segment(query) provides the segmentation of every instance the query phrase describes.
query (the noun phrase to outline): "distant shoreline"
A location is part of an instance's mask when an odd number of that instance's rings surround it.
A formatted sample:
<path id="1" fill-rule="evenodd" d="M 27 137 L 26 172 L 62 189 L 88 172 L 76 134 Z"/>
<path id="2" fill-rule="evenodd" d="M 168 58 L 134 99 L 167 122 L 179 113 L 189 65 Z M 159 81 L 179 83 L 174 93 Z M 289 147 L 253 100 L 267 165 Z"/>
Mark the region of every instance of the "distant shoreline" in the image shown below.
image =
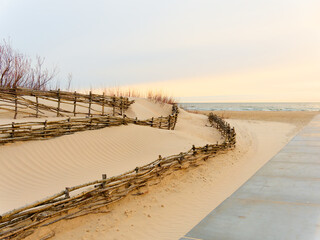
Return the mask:
<path id="1" fill-rule="evenodd" d="M 299 111 L 306 112 L 304 111 L 316 112 L 320 112 L 320 103 L 316 102 L 304 103 L 279 103 L 275 102 L 273 103 L 179 103 L 179 107 L 180 107 L 186 110 L 193 110 L 200 111 L 198 110 L 211 111 L 267 111 L 265 112 L 272 111 L 281 111 L 292 112 Z"/>
<path id="2" fill-rule="evenodd" d="M 193 110 L 195 111 L 189 110 L 188 112 L 204 114 L 208 114 L 212 112 L 225 119 L 231 119 L 250 120 L 267 121 L 278 122 L 289 123 L 294 124 L 301 127 L 309 123 L 312 119 L 314 117 L 320 113 L 316 111 L 215 111 Z"/>

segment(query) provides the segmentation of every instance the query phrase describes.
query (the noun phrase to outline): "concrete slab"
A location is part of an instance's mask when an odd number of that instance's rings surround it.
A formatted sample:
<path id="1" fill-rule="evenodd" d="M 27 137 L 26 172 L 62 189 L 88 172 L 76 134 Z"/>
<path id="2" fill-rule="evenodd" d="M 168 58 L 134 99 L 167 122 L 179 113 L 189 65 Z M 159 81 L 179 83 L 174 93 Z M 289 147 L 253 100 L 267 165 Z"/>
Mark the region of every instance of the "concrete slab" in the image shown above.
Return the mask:
<path id="1" fill-rule="evenodd" d="M 305 203 L 320 204 L 320 179 L 315 180 L 311 178 L 272 177 L 268 176 L 256 176 L 252 179 L 251 179 L 237 191 L 236 191 L 232 197 L 237 199 L 258 200 L 264 200 L 280 202 L 295 203 Z"/>
<path id="2" fill-rule="evenodd" d="M 320 156 L 313 153 L 303 153 L 285 152 L 281 152 L 277 154 L 271 161 L 288 162 L 293 162 L 312 163 L 320 163 Z"/>
<path id="3" fill-rule="evenodd" d="M 215 240 L 253 240 L 260 239 L 269 240 L 284 239 L 307 240 L 320 239 L 320 120 L 320 114 L 271 160 L 264 166 L 249 180 L 182 238 L 182 240 L 190 239 Z"/>
<path id="4" fill-rule="evenodd" d="M 297 162 L 299 163 L 291 162 L 282 162 L 272 161 L 258 171 L 255 175 L 256 176 L 277 177 L 303 178 L 307 178 L 307 179 L 311 178 L 315 180 L 315 179 L 319 179 L 319 183 L 320 181 L 320 175 L 319 177 L 320 169 L 320 163 L 309 163 Z"/>
<path id="5" fill-rule="evenodd" d="M 320 147 L 320 141 L 309 141 L 293 140 L 295 141 L 290 141 L 288 145 L 289 146 L 301 146 L 302 143 L 306 145 L 307 146 L 316 147 Z"/>
<path id="6" fill-rule="evenodd" d="M 305 144 L 303 143 L 297 146 L 295 146 L 289 145 L 284 148 L 285 152 L 302 153 L 313 153 L 318 155 L 319 157 L 320 151 L 320 147 L 312 146 L 308 145 L 308 143 Z M 320 142 L 320 139 L 319 140 Z"/>
<path id="7" fill-rule="evenodd" d="M 252 200 L 248 200 L 229 198 L 204 219 L 193 229 L 186 235 L 187 239 L 216 240 L 294 240 L 316 240 L 320 239 L 319 223 L 320 209 L 320 205 L 296 204 L 286 204 L 279 202 Z"/>
<path id="8" fill-rule="evenodd" d="M 296 137 L 294 137 L 296 138 L 292 140 L 295 141 L 318 141 L 316 142 L 320 141 L 320 136 L 316 136 L 312 135 L 310 137 L 310 133 L 309 136 L 306 134 L 302 135 L 300 135 Z"/>

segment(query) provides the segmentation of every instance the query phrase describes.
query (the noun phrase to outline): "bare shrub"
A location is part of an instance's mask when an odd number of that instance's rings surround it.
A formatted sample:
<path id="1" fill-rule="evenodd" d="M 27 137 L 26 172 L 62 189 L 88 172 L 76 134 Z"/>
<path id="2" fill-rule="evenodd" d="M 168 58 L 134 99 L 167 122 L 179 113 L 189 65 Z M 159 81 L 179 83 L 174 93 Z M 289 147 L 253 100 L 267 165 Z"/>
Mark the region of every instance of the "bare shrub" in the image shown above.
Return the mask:
<path id="1" fill-rule="evenodd" d="M 0 47 L 0 87 L 15 87 L 23 84 L 26 80 L 27 75 L 30 70 L 30 61 L 23 55 L 19 53 L 14 51 L 9 44 L 5 41 L 3 41 L 3 43 Z"/>
<path id="2" fill-rule="evenodd" d="M 25 55 L 13 49 L 9 43 L 4 40 L 3 39 L 3 43 L 0 43 L 0 87 L 9 88 L 19 87 L 28 88 L 39 90 L 47 90 L 49 82 L 53 80 L 57 73 L 56 68 L 51 71 L 44 67 L 44 59 L 38 56 L 36 59 L 36 63 L 32 66 L 32 60 Z"/>
<path id="3" fill-rule="evenodd" d="M 51 71 L 43 67 L 44 62 L 44 58 L 37 56 L 37 61 L 34 67 L 31 68 L 29 73 L 29 77 L 24 86 L 28 88 L 40 90 L 46 90 L 48 85 L 50 81 L 52 81 L 56 74 L 57 73 L 56 68 Z"/>
<path id="4" fill-rule="evenodd" d="M 67 86 L 66 89 L 67 91 L 71 91 L 71 87 L 72 79 L 73 78 L 72 73 L 69 73 L 67 78 L 68 78 Z"/>

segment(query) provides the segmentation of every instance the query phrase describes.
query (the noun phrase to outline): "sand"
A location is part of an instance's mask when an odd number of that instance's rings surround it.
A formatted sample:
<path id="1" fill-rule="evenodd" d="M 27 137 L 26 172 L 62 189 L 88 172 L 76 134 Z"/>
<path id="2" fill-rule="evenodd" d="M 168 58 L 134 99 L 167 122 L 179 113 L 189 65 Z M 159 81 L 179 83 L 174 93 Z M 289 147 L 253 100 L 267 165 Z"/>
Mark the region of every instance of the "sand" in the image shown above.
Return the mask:
<path id="1" fill-rule="evenodd" d="M 39 229 L 26 239 L 39 239 L 52 231 L 56 234 L 53 239 L 179 239 L 211 211 L 229 196 L 269 160 L 311 119 L 312 115 L 304 112 L 296 113 L 296 117 L 286 113 L 269 114 L 263 113 L 257 121 L 257 114 L 229 115 L 227 121 L 236 128 L 238 142 L 236 149 L 208 160 L 198 167 L 176 172 L 163 180 L 160 184 L 149 187 L 146 194 L 139 196 L 129 196 L 123 200 L 108 207 L 111 213 L 90 215 L 58 223 Z M 159 154 L 166 156 L 190 149 L 192 144 L 199 146 L 222 140 L 217 130 L 209 128 L 206 116 L 187 112 L 182 110 L 175 131 L 170 131 L 132 125 L 82 132 L 45 141 L 36 141 L 0 146 L 0 160 L 2 168 L 0 170 L 0 212 L 26 204 L 62 190 L 67 186 L 71 186 L 100 178 L 102 173 L 112 176 L 155 160 Z M 169 106 L 161 106 L 145 100 L 138 100 L 127 113 L 131 117 L 147 118 L 153 116 L 166 115 L 170 110 Z"/>
<path id="2" fill-rule="evenodd" d="M 302 126 L 307 124 L 314 116 L 320 113 L 320 112 L 295 111 L 193 111 L 191 112 L 198 113 L 207 114 L 211 112 L 212 112 L 216 114 L 225 119 L 235 119 L 254 120 L 269 121 L 278 122 L 291 123 L 297 125 L 298 127 L 302 127 Z"/>
<path id="3" fill-rule="evenodd" d="M 212 129 L 208 130 L 206 116 L 193 114 L 182 111 L 179 117 L 179 124 L 175 131 L 164 130 L 148 127 L 133 125 L 115 127 L 77 133 L 48 140 L 24 142 L 0 146 L 0 214 L 51 195 L 69 187 L 101 178 L 101 174 L 106 173 L 109 177 L 117 175 L 157 159 L 159 155 L 166 156 L 189 150 L 193 144 L 200 146 L 220 140 L 220 134 Z M 171 110 L 170 106 L 160 106 L 143 99 L 137 101 L 135 108 L 128 111 L 128 116 L 138 116 L 140 120 L 146 117 L 164 115 L 169 115 Z M 26 121 L 26 119 L 20 119 L 16 121 Z M 1 122 L 7 122 L 3 118 Z M 158 108 L 157 113 L 153 110 Z"/>

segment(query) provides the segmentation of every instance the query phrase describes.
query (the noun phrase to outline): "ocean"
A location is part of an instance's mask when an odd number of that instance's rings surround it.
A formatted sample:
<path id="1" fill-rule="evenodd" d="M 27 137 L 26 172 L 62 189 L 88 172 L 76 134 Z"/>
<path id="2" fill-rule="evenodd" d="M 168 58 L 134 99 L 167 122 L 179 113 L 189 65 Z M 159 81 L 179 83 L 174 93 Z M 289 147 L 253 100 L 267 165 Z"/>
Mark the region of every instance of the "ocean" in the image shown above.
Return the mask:
<path id="1" fill-rule="evenodd" d="M 273 103 L 180 103 L 179 106 L 187 110 L 201 110 L 212 111 L 216 110 L 237 111 L 320 111 L 320 102 L 314 102 L 306 103 L 308 102 L 300 103 L 278 103 Z"/>

